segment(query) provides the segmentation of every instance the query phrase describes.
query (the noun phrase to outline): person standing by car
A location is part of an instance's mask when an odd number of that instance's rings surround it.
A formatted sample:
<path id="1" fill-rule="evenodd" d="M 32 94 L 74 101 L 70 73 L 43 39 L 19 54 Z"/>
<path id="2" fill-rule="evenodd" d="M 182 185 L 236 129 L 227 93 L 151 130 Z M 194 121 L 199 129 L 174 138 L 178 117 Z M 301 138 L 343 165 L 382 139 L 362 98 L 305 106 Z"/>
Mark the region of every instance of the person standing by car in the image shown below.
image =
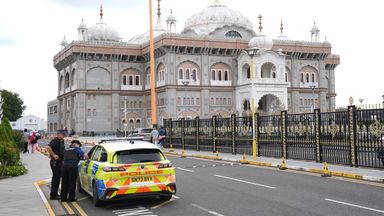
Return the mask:
<path id="1" fill-rule="evenodd" d="M 70 145 L 68 149 L 64 152 L 63 163 L 62 174 L 61 197 L 61 201 L 64 202 L 68 201 L 71 202 L 78 200 L 75 196 L 76 182 L 78 175 L 78 164 L 81 159 L 85 159 L 88 160 L 88 155 L 82 151 L 81 147 L 81 143 L 77 140 L 73 140 Z"/>
<path id="2" fill-rule="evenodd" d="M 58 190 L 60 182 L 61 176 L 62 162 L 64 154 L 65 149 L 64 140 L 64 136 L 65 132 L 63 130 L 59 130 L 57 133 L 57 137 L 52 140 L 51 141 L 47 146 L 47 150 L 51 159 L 50 161 L 50 165 L 52 172 L 51 188 L 50 197 L 51 200 L 57 200 L 61 198 L 58 194 Z"/>
<path id="3" fill-rule="evenodd" d="M 158 140 L 159 133 L 156 126 L 152 131 L 151 134 L 152 132 L 151 142 L 156 145 L 157 145 L 158 141 Z"/>
<path id="4" fill-rule="evenodd" d="M 163 149 L 164 147 L 164 145 L 166 137 L 166 131 L 162 125 L 159 130 L 159 139 L 158 137 L 160 147 Z"/>

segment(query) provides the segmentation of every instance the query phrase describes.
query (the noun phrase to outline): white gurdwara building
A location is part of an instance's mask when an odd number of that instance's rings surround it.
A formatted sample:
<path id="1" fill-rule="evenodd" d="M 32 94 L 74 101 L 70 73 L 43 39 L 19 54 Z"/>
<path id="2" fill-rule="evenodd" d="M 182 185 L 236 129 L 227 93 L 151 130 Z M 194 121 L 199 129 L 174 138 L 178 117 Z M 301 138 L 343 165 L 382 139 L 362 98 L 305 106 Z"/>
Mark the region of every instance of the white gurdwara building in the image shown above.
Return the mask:
<path id="1" fill-rule="evenodd" d="M 283 33 L 283 27 L 281 23 L 281 36 L 271 39 L 262 33 L 261 16 L 257 33 L 253 28 L 252 22 L 240 12 L 223 5 L 219 0 L 215 0 L 213 4 L 188 18 L 181 33 L 176 33 L 176 18 L 170 13 L 163 28 L 159 7 L 157 23 L 154 29 L 156 98 L 158 123 L 162 123 L 163 119 L 176 118 L 207 118 L 219 114 L 225 118 L 233 114 L 240 116 L 250 115 L 250 101 L 254 96 L 256 108 L 261 115 L 276 113 L 286 108 L 289 113 L 311 112 L 315 108 L 319 108 L 323 111 L 335 111 L 335 68 L 340 62 L 339 56 L 332 54 L 330 42 L 320 41 L 319 30 L 315 24 L 310 31 L 311 40 L 305 42 L 288 39 Z M 141 34 L 127 41 L 122 40 L 118 32 L 104 22 L 101 7 L 100 22 L 88 28 L 82 21 L 78 29 L 79 39 L 68 44 L 65 39 L 61 42 L 62 50 L 54 56 L 54 65 L 58 74 L 58 95 L 56 100 L 49 103 L 48 110 L 57 110 L 48 114 L 48 130 L 52 131 L 55 127 L 81 132 L 110 133 L 125 129 L 121 119 L 127 119 L 129 129 L 151 126 L 150 66 L 149 59 L 149 31 Z M 246 51 L 259 46 L 271 46 L 270 50 L 261 50 L 252 58 Z M 252 59 L 254 63 L 255 75 L 253 80 L 251 74 Z"/>

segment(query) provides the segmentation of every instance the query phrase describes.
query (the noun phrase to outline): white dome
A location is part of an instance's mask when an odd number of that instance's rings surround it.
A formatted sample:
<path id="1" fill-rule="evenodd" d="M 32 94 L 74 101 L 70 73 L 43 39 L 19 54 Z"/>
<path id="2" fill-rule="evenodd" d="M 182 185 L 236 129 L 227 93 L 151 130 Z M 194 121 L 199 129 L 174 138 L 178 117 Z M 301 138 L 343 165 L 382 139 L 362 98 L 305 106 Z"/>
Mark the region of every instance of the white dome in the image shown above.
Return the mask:
<path id="1" fill-rule="evenodd" d="M 260 50 L 263 51 L 272 49 L 273 45 L 273 40 L 269 37 L 265 35 L 258 35 L 254 37 L 249 41 L 249 45 L 248 43 L 249 48 L 255 48 Z"/>
<path id="2" fill-rule="evenodd" d="M 150 39 L 150 32 L 148 31 L 144 33 L 136 36 L 130 39 L 129 42 L 131 43 L 138 44 L 142 44 L 148 42 Z M 162 25 L 161 19 L 159 18 L 158 17 L 157 23 L 153 30 L 153 38 L 155 38 L 160 35 L 166 33 L 167 31 Z"/>
<path id="3" fill-rule="evenodd" d="M 227 6 L 223 5 L 217 0 L 213 5 L 191 16 L 185 23 L 184 31 L 182 32 L 193 31 L 199 35 L 207 35 L 213 32 L 217 29 L 221 28 L 225 26 L 236 26 L 244 28 L 249 30 L 253 32 L 253 25 L 251 21 L 240 12 L 229 8 Z"/>
<path id="4" fill-rule="evenodd" d="M 89 28 L 87 32 L 88 38 L 88 40 L 93 40 L 112 41 L 120 41 L 120 36 L 118 32 L 113 28 L 107 25 L 106 23 L 101 22 Z"/>

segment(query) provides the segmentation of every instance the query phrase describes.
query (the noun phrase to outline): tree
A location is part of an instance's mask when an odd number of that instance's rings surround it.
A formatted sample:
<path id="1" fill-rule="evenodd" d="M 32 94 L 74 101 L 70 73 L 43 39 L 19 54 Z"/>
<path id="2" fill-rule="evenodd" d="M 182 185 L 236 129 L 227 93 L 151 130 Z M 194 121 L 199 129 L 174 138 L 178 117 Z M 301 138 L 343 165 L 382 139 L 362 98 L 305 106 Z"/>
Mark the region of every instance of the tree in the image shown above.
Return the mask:
<path id="1" fill-rule="evenodd" d="M 20 98 L 18 93 L 14 93 L 6 90 L 1 90 L 1 95 L 3 99 L 3 107 L 2 105 L 3 111 L 3 116 L 7 117 L 10 121 L 15 121 L 21 117 L 23 112 L 24 111 L 26 107 L 24 104 L 23 100 Z"/>
<path id="2" fill-rule="evenodd" d="M 10 148 L 14 149 L 10 152 L 13 152 L 13 150 L 17 152 L 19 152 L 19 148 L 15 141 L 14 142 L 13 133 L 10 123 L 6 117 L 1 121 L 0 128 L 0 141 L 1 141 L 5 142 L 2 144 L 7 144 L 7 148 L 5 149 L 9 150 Z M 13 164 L 17 163 L 20 159 L 19 153 L 18 155 L 17 153 L 16 156 L 12 157 L 12 160 L 6 162 L 9 164 Z"/>

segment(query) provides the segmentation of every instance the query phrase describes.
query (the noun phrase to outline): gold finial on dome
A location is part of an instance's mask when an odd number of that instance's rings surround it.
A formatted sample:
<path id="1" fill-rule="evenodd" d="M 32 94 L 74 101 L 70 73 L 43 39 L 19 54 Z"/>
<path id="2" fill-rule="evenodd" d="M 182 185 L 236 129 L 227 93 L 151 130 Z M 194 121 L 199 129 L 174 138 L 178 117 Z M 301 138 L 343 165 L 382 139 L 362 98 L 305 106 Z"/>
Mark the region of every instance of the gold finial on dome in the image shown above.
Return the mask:
<path id="1" fill-rule="evenodd" d="M 158 2 L 158 10 L 157 8 L 158 12 L 157 13 L 159 19 L 161 15 L 160 2 L 162 0 L 157 0 Z"/>
<path id="2" fill-rule="evenodd" d="M 258 19 L 259 17 L 259 33 L 262 33 L 262 28 L 263 30 L 262 23 L 262 16 L 260 13 Z"/>
<path id="3" fill-rule="evenodd" d="M 102 22 L 103 17 L 103 13 L 102 0 L 100 0 L 100 22 Z"/>
<path id="4" fill-rule="evenodd" d="M 281 18 L 280 31 L 281 31 L 281 35 L 283 35 L 283 28 L 284 30 L 283 26 L 283 22 Z"/>

